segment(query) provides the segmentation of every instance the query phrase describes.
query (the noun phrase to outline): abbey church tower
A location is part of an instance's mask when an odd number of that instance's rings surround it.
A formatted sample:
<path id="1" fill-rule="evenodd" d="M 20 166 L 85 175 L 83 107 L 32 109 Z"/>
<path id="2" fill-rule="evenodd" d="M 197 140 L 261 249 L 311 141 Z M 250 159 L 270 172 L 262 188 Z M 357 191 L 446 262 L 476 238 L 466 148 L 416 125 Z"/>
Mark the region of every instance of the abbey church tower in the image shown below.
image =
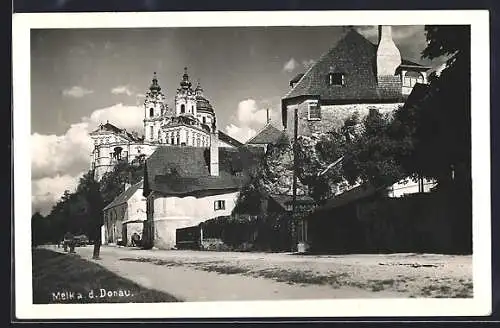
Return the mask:
<path id="1" fill-rule="evenodd" d="M 146 142 L 159 142 L 160 138 L 161 128 L 161 123 L 164 116 L 167 110 L 167 106 L 165 103 L 165 96 L 161 90 L 157 77 L 155 72 L 153 76 L 152 83 L 147 91 L 144 103 L 144 134 Z"/>
<path id="2" fill-rule="evenodd" d="M 189 77 L 187 71 L 187 67 L 184 67 L 184 73 L 182 79 L 180 83 L 180 88 L 177 89 L 177 93 L 175 97 L 175 112 L 176 116 L 188 116 L 197 117 L 196 99 L 196 95 L 195 90 L 192 89 L 192 84 L 189 80 Z"/>

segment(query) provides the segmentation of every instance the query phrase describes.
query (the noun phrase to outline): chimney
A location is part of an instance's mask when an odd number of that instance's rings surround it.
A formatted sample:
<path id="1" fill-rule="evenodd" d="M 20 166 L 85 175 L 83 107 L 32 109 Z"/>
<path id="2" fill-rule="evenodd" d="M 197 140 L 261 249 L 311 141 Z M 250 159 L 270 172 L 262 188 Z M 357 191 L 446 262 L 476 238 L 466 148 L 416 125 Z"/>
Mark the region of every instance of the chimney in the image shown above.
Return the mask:
<path id="1" fill-rule="evenodd" d="M 266 123 L 269 124 L 270 120 L 270 112 L 269 108 L 267 109 L 266 110 L 267 118 Z"/>
<path id="2" fill-rule="evenodd" d="M 210 175 L 213 176 L 218 176 L 219 174 L 219 157 L 218 136 L 218 132 L 216 128 L 216 125 L 215 118 L 212 124 L 212 129 L 210 135 Z"/>
<path id="3" fill-rule="evenodd" d="M 379 26 L 379 39 L 376 56 L 377 72 L 377 77 L 379 78 L 385 76 L 394 76 L 397 68 L 401 63 L 401 55 L 399 50 L 395 44 L 392 38 L 392 31 L 391 26 Z"/>

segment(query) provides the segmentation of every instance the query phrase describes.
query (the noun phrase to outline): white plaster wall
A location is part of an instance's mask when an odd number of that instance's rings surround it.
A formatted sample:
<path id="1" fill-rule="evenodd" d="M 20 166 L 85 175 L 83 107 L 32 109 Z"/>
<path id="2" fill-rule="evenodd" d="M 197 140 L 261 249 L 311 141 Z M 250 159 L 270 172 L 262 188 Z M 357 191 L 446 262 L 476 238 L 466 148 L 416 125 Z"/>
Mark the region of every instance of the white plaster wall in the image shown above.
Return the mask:
<path id="1" fill-rule="evenodd" d="M 146 199 L 143 195 L 143 189 L 139 188 L 131 197 L 128 202 L 128 214 L 127 221 L 144 220 L 146 219 Z"/>
<path id="2" fill-rule="evenodd" d="M 197 225 L 202 222 L 220 216 L 225 216 L 230 215 L 236 204 L 239 192 L 230 192 L 228 193 L 198 198 L 190 196 L 186 197 L 153 197 L 154 211 L 152 217 L 155 223 L 155 245 L 160 248 L 169 249 L 175 247 L 176 237 L 176 229 Z M 225 200 L 225 210 L 215 210 L 214 203 L 217 200 Z"/>
<path id="3" fill-rule="evenodd" d="M 395 198 L 410 194 L 418 193 L 419 189 L 418 182 L 415 182 L 408 178 L 406 178 L 391 186 L 389 190 L 388 196 Z M 430 192 L 432 188 L 437 185 L 436 181 L 431 180 L 427 179 L 424 179 L 424 188 L 423 192 Z"/>

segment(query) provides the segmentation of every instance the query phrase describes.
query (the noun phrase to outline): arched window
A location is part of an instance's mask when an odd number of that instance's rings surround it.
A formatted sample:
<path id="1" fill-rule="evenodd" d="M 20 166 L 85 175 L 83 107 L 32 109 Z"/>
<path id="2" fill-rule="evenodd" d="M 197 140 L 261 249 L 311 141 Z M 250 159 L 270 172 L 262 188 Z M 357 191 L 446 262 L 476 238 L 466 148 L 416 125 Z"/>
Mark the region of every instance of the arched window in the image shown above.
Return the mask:
<path id="1" fill-rule="evenodd" d="M 206 124 L 206 117 L 204 116 L 203 115 L 202 120 L 203 124 Z"/>
<path id="2" fill-rule="evenodd" d="M 180 133 L 181 132 L 177 131 L 176 138 L 176 144 L 179 145 L 180 143 Z"/>
<path id="3" fill-rule="evenodd" d="M 154 108 L 150 108 L 149 112 L 149 116 L 152 117 L 154 116 Z"/>
<path id="4" fill-rule="evenodd" d="M 403 86 L 406 87 L 415 87 L 413 86 L 417 83 L 423 83 L 424 81 L 423 75 L 421 73 L 413 71 L 409 71 L 405 73 L 403 80 Z"/>
<path id="5" fill-rule="evenodd" d="M 185 105 L 183 104 L 181 104 L 180 113 L 185 113 Z"/>

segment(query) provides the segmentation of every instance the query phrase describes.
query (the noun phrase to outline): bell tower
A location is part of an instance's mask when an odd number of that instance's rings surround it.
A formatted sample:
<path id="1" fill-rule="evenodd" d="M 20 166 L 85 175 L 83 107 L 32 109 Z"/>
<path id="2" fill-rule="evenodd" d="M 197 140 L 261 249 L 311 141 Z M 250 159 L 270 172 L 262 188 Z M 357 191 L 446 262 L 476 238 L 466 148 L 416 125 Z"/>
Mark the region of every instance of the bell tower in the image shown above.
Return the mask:
<path id="1" fill-rule="evenodd" d="M 187 67 L 185 67 L 183 76 L 175 98 L 175 116 L 190 116 L 197 117 L 196 98 L 196 92 L 192 88 L 192 84 L 189 80 L 189 76 L 188 74 Z"/>
<path id="2" fill-rule="evenodd" d="M 144 134 L 146 142 L 160 142 L 160 130 L 161 122 L 163 117 L 166 113 L 167 109 L 165 102 L 165 97 L 159 84 L 157 79 L 156 72 L 154 72 L 151 85 L 146 93 L 144 104 Z"/>

